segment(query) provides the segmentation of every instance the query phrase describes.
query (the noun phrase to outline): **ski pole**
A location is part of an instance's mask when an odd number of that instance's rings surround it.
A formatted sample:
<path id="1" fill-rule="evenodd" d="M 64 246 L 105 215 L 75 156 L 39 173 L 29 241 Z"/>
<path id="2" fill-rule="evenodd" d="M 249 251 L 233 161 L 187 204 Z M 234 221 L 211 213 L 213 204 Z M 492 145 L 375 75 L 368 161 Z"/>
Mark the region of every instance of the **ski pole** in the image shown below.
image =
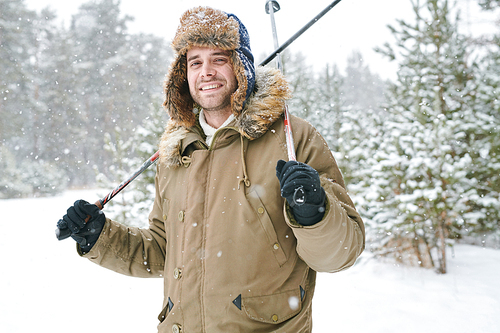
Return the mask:
<path id="1" fill-rule="evenodd" d="M 296 161 L 296 156 L 294 148 L 294 144 L 291 126 L 290 121 L 290 114 L 288 108 L 288 106 L 285 102 L 284 120 L 285 134 L 288 157 L 290 161 Z M 277 1 L 273 0 L 268 0 L 266 4 L 266 12 L 270 15 L 271 19 L 271 23 L 275 47 L 279 46 L 278 42 L 276 26 L 274 17 L 274 13 L 281 9 Z M 302 187 L 298 187 L 294 193 L 293 200 L 295 204 L 299 206 L 305 204 L 305 193 Z M 277 66 L 280 71 L 283 71 L 281 59 L 281 54 L 277 52 Z"/>
<path id="2" fill-rule="evenodd" d="M 293 42 L 321 18 L 329 11 L 338 4 L 342 0 L 336 0 L 329 5 L 321 12 L 311 20 L 307 24 L 291 37 L 281 46 L 278 48 L 270 55 L 263 61 L 261 62 L 260 66 L 264 66 L 273 60 L 276 56 L 282 52 Z M 268 8 L 268 3 L 277 3 L 277 1 L 268 1 L 266 4 L 266 11 L 269 15 Z M 280 9 L 278 4 L 277 6 L 273 4 L 274 13 Z"/>
<path id="3" fill-rule="evenodd" d="M 94 203 L 98 208 L 102 210 L 105 204 L 107 203 L 121 191 L 139 175 L 143 172 L 158 159 L 159 155 L 159 151 L 158 151 L 149 158 L 149 159 L 145 161 L 141 167 L 126 180 L 124 181 L 104 197 Z M 62 240 L 68 238 L 71 234 L 69 228 L 62 230 L 58 228 L 56 230 L 56 236 L 58 240 Z M 84 222 L 88 222 L 91 216 L 87 216 Z"/>

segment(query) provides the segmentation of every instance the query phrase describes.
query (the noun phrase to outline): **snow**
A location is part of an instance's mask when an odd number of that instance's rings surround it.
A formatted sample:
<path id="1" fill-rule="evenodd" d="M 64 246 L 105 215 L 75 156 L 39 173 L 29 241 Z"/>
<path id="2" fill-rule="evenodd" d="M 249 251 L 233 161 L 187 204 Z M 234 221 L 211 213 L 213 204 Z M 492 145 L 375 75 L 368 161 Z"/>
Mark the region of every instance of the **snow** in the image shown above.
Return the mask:
<path id="1" fill-rule="evenodd" d="M 2 282 L 0 286 L 0 332 L 14 333 L 35 331 L 60 332 L 155 332 L 162 303 L 162 280 L 130 278 L 104 269 L 77 256 L 73 240 L 57 241 L 54 234 L 56 222 L 76 199 L 82 198 L 92 201 L 96 198 L 95 190 L 68 191 L 59 197 L 49 198 L 0 200 L 0 210 L 2 214 L 2 236 L 0 240 L 0 252 L 2 256 Z M 467 245 L 457 245 L 449 253 L 448 274 L 440 275 L 428 270 L 399 266 L 378 261 L 366 254 L 349 270 L 334 274 L 319 273 L 313 307 L 314 333 L 343 332 L 500 332 L 500 251 Z"/>

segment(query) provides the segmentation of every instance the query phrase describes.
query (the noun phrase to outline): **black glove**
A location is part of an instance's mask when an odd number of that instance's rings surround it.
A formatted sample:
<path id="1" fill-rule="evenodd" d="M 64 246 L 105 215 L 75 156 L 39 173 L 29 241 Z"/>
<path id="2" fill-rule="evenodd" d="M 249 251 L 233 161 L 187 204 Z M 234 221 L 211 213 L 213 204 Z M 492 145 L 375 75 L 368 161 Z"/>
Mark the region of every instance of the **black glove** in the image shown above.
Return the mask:
<path id="1" fill-rule="evenodd" d="M 284 160 L 279 160 L 276 167 L 277 176 L 280 183 L 281 192 L 281 196 L 286 199 L 292 210 L 295 217 L 296 221 L 302 225 L 312 225 L 322 220 L 325 210 L 325 204 L 326 194 L 320 183 L 319 175 L 317 171 L 308 165 L 300 162 L 294 161 L 285 162 Z M 303 196 L 304 203 L 295 202 L 294 197 L 298 198 Z"/>
<path id="2" fill-rule="evenodd" d="M 103 228 L 105 221 L 105 215 L 95 204 L 91 204 L 83 200 L 77 200 L 74 205 L 67 209 L 67 213 L 62 219 L 58 221 L 57 226 L 60 230 L 69 229 L 71 232 L 71 236 L 80 246 L 83 252 L 89 252 L 90 250 L 96 242 Z M 88 222 L 84 222 L 87 216 L 91 216 Z"/>

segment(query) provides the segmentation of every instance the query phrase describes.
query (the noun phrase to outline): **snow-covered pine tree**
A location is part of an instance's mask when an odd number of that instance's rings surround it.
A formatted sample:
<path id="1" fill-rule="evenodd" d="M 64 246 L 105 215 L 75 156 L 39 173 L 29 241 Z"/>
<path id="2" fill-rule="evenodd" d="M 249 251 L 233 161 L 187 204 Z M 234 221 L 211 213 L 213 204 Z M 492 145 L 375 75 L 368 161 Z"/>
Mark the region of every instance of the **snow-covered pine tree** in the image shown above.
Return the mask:
<path id="1" fill-rule="evenodd" d="M 124 131 L 131 131 L 139 125 L 148 112 L 146 105 L 151 102 L 153 95 L 162 91 L 162 84 L 171 53 L 163 39 L 146 34 L 132 35 L 128 33 L 127 26 L 133 17 L 121 14 L 119 2 L 112 0 L 101 0 L 84 3 L 73 17 L 70 32 L 75 43 L 73 66 L 79 79 L 78 84 L 75 88 L 79 90 L 79 113 L 86 122 L 81 125 L 87 132 L 85 147 L 81 147 L 82 155 L 90 155 L 93 162 L 99 166 L 101 172 L 106 172 L 106 168 L 114 164 L 113 160 L 99 149 L 104 145 L 103 134 L 108 133 L 112 136 L 117 125 Z M 88 154 L 84 150 L 87 146 L 92 150 Z"/>
<path id="2" fill-rule="evenodd" d="M 323 103 L 320 107 L 319 120 L 315 126 L 320 129 L 327 127 L 322 133 L 327 138 L 329 145 L 333 152 L 350 190 L 354 189 L 360 181 L 367 176 L 363 172 L 366 158 L 372 155 L 374 139 L 380 134 L 380 116 L 387 84 L 379 76 L 372 73 L 368 65 L 364 63 L 362 54 L 358 51 L 353 51 L 348 58 L 344 77 L 335 69 L 330 78 L 334 82 L 328 83 L 328 76 L 319 76 L 317 84 L 317 91 L 323 94 L 317 97 Z M 333 96 L 333 104 L 329 104 L 328 96 Z M 331 134 L 335 138 L 333 141 L 328 140 Z M 328 91 L 329 86 L 334 87 L 332 91 Z M 352 192 L 353 197 L 356 197 L 356 193 Z M 320 109 L 325 107 L 330 109 Z"/>
<path id="3" fill-rule="evenodd" d="M 116 163 L 110 167 L 107 174 L 98 173 L 97 180 L 100 188 L 110 191 L 127 178 L 158 150 L 158 144 L 168 118 L 166 113 L 160 102 L 162 97 L 158 95 L 154 102 L 150 103 L 147 107 L 150 111 L 150 116 L 145 118 L 140 126 L 133 131 L 133 135 L 126 135 L 124 131 L 117 127 L 113 136 L 108 134 L 105 138 L 106 142 L 105 149 Z M 154 185 L 156 172 L 156 168 L 153 164 L 141 174 L 106 205 L 106 215 L 126 225 L 141 227 L 148 227 L 148 216 L 154 202 L 155 190 Z"/>
<path id="4" fill-rule="evenodd" d="M 158 149 L 159 140 L 164 130 L 168 116 L 161 102 L 163 98 L 162 96 L 157 96 L 152 103 L 147 106 L 150 111 L 150 116 L 146 117 L 140 126 L 136 129 L 134 137 L 135 144 L 135 154 L 143 162 L 150 158 Z M 156 173 L 156 166 L 152 165 L 135 180 L 135 190 L 133 194 L 134 205 L 135 205 L 134 211 L 138 221 L 142 221 L 146 226 L 148 215 L 152 208 L 155 195 L 155 190 L 154 186 Z"/>
<path id="5" fill-rule="evenodd" d="M 343 114 L 346 109 L 343 93 L 343 89 L 344 78 L 341 74 L 337 65 L 326 64 L 324 69 L 315 77 L 314 84 L 314 88 L 310 92 L 311 97 L 316 103 L 315 109 L 311 111 L 306 119 L 314 125 L 320 132 L 328 143 L 331 150 L 335 152 L 341 152 L 339 145 L 339 132 L 343 119 Z"/>
<path id="6" fill-rule="evenodd" d="M 129 124 L 121 120 L 128 115 L 124 111 L 130 109 L 129 98 L 131 94 L 128 83 L 121 81 L 123 58 L 128 50 L 128 38 L 127 25 L 133 17 L 121 15 L 120 3 L 113 0 L 86 1 L 79 8 L 77 13 L 73 15 L 69 32 L 74 43 L 73 69 L 79 79 L 78 84 L 74 88 L 79 92 L 79 110 L 81 122 L 80 126 L 84 129 L 86 136 L 85 141 L 76 147 L 81 155 L 80 160 L 90 160 L 99 167 L 101 172 L 106 173 L 105 168 L 115 164 L 109 155 L 103 154 L 104 136 L 105 132 L 113 136 L 116 125 L 124 130 L 129 129 Z"/>
<path id="7" fill-rule="evenodd" d="M 14 155 L 9 151 L 6 145 L 0 143 L 0 174 L 2 175 L 0 178 L 0 199 L 21 197 L 28 196 L 31 192 L 31 187 L 23 182 L 23 178 L 21 170 L 17 165 Z"/>
<path id="8" fill-rule="evenodd" d="M 299 52 L 295 54 L 287 51 L 285 51 L 282 56 L 283 62 L 283 71 L 290 85 L 293 95 L 292 99 L 288 103 L 291 113 L 302 118 L 306 118 L 315 111 L 316 103 L 314 89 L 316 88 L 315 83 L 315 79 L 313 70 L 311 66 L 306 64 L 306 59 L 304 55 Z"/>
<path id="9" fill-rule="evenodd" d="M 88 183 L 94 176 L 92 171 L 82 168 L 81 150 L 74 143 L 85 142 L 86 132 L 82 125 L 85 121 L 79 111 L 78 99 L 80 95 L 77 88 L 79 79 L 73 66 L 74 50 L 74 42 L 66 29 L 57 25 L 55 13 L 45 8 L 37 16 L 33 23 L 34 30 L 36 34 L 36 42 L 32 43 L 37 47 L 36 56 L 33 57 L 33 82 L 35 93 L 33 97 L 34 108 L 29 122 L 31 139 L 22 145 L 25 154 L 31 153 L 43 160 L 54 162 L 72 182 L 70 185 L 79 185 Z"/>
<path id="10" fill-rule="evenodd" d="M 471 195 L 474 199 L 475 209 L 469 213 L 469 219 L 467 219 L 467 227 L 475 237 L 479 236 L 483 244 L 487 244 L 489 239 L 494 239 L 496 244 L 500 244 L 500 73 L 500 33 L 497 29 L 491 42 L 481 51 L 486 51 L 487 55 L 481 59 L 476 77 L 478 89 L 476 97 L 478 106 L 477 112 L 481 118 L 470 120 L 477 122 L 476 131 L 464 130 L 475 147 L 471 150 L 472 165 L 474 166 L 473 175 L 477 182 L 477 188 Z M 500 1 L 489 1 L 491 9 L 500 7 Z"/>
<path id="11" fill-rule="evenodd" d="M 22 165 L 22 182 L 30 187 L 30 191 L 29 195 L 33 197 L 39 197 L 55 195 L 61 193 L 66 188 L 67 182 L 67 178 L 64 171 L 60 170 L 56 164 L 56 162 L 51 162 L 40 159 L 33 160 L 27 157 L 26 160 Z"/>
<path id="12" fill-rule="evenodd" d="M 347 60 L 347 65 L 345 71 L 345 78 L 343 88 L 343 94 L 347 105 L 351 105 L 356 109 L 362 112 L 370 109 L 374 110 L 379 109 L 384 100 L 384 96 L 386 88 L 386 83 L 377 74 L 373 73 L 365 62 L 361 52 L 354 50 L 349 56 Z"/>
<path id="13" fill-rule="evenodd" d="M 397 43 L 394 50 L 388 43 L 381 52 L 398 61 L 400 65 L 397 82 L 392 86 L 385 123 L 385 128 L 379 148 L 370 160 L 369 169 L 373 181 L 365 187 L 365 205 L 361 207 L 369 225 L 379 231 L 370 241 L 373 252 L 382 255 L 392 255 L 400 261 L 427 267 L 436 267 L 438 272 L 446 273 L 446 247 L 466 232 L 464 226 L 469 217 L 467 213 L 475 210 L 475 198 L 468 195 L 477 188 L 477 179 L 472 162 L 471 154 L 475 143 L 474 137 L 464 132 L 467 127 L 469 133 L 482 132 L 480 119 L 482 115 L 476 111 L 474 97 L 476 88 L 472 68 L 467 58 L 470 53 L 466 39 L 458 30 L 459 15 L 452 15 L 454 7 L 446 0 L 427 0 L 422 5 L 420 0 L 412 0 L 415 17 L 414 24 L 399 20 L 399 28 L 390 27 Z"/>
<path id="14" fill-rule="evenodd" d="M 10 152 L 16 157 L 17 162 L 26 156 L 26 151 L 16 154 L 23 148 L 21 143 L 30 133 L 30 118 L 33 107 L 33 97 L 35 93 L 32 82 L 33 76 L 31 61 L 36 52 L 34 41 L 36 37 L 33 27 L 33 21 L 36 16 L 35 12 L 27 9 L 24 1 L 0 0 L 0 71 L 1 75 L 0 84 L 0 143 L 7 146 Z"/>
<path id="15" fill-rule="evenodd" d="M 104 149 L 115 163 L 110 166 L 105 173 L 99 173 L 99 168 L 95 166 L 97 183 L 99 187 L 109 192 L 125 180 L 142 164 L 139 159 L 134 153 L 134 148 L 135 142 L 134 137 L 129 135 L 117 126 L 112 134 L 105 133 L 105 142 Z M 141 221 L 136 222 L 134 211 L 134 199 L 133 194 L 137 186 L 137 182 L 132 182 L 106 205 L 106 215 L 126 225 L 137 226 Z"/>

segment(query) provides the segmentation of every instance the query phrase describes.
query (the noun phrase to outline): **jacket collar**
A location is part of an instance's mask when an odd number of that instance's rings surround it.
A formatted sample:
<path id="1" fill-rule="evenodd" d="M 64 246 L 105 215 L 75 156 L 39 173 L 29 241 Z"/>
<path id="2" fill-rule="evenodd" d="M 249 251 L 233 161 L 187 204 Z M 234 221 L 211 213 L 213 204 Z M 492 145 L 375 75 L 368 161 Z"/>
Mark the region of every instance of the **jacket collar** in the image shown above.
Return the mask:
<path id="1" fill-rule="evenodd" d="M 266 133 L 273 123 L 280 119 L 284 111 L 286 100 L 291 97 L 289 86 L 282 74 L 277 69 L 262 67 L 256 68 L 256 85 L 254 91 L 247 101 L 241 115 L 237 116 L 234 122 L 234 125 L 242 136 L 250 140 L 257 139 Z M 198 119 L 196 125 L 190 128 L 185 127 L 171 119 L 167 123 L 166 128 L 160 140 L 160 162 L 167 167 L 176 167 L 182 165 L 182 154 L 185 148 L 190 144 L 195 141 L 195 137 L 199 139 L 199 133 L 202 132 Z"/>

